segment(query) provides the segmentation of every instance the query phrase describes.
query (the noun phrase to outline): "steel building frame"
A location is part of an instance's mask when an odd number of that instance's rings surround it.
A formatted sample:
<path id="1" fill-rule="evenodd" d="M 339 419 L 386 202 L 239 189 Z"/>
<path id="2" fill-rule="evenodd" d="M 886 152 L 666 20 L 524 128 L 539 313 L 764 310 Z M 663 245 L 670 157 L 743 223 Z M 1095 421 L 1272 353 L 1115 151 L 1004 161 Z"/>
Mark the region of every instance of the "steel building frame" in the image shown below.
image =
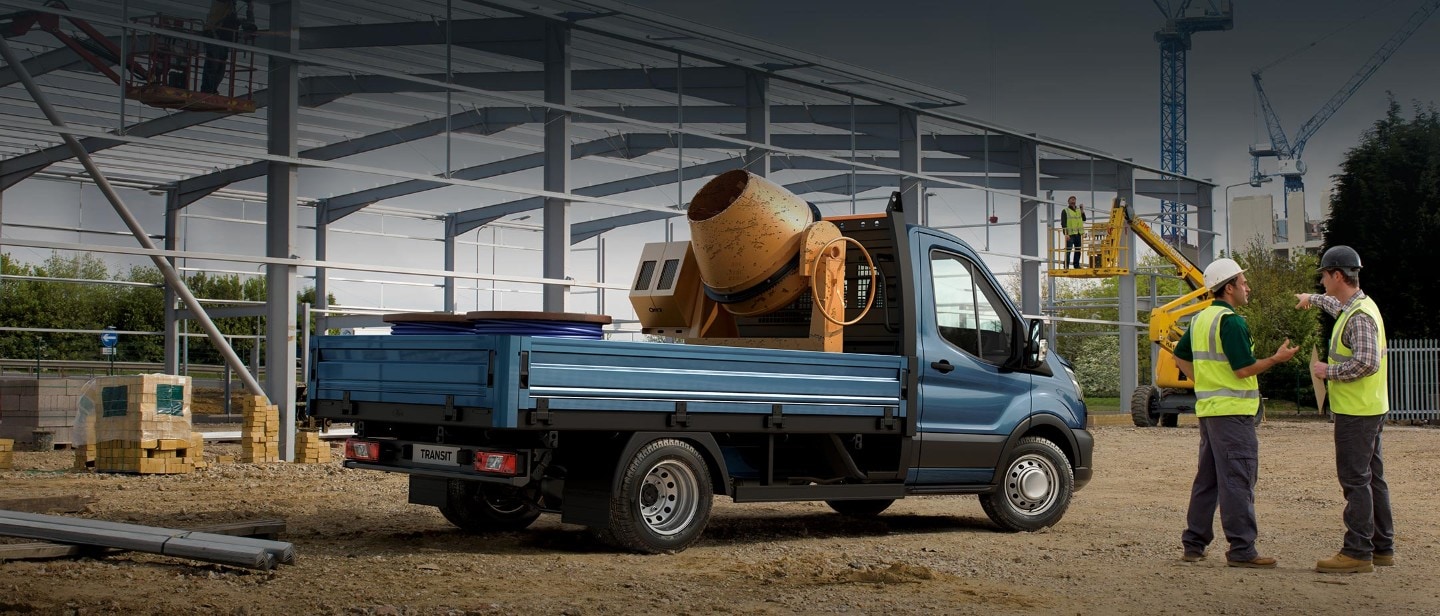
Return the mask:
<path id="1" fill-rule="evenodd" d="M 457 310 L 457 278 L 541 284 L 544 310 L 563 310 L 572 289 L 624 289 L 623 285 L 569 278 L 571 246 L 617 229 L 681 217 L 687 199 L 708 178 L 739 166 L 781 182 L 808 199 L 839 194 L 854 203 L 898 189 L 908 202 L 911 223 L 927 215 L 927 196 L 945 190 L 1005 212 L 1019 233 L 1018 270 L 1023 311 L 1040 316 L 1043 243 L 1058 190 L 1161 199 L 1196 207 L 1200 259 L 1213 254 L 1212 183 L 1171 173 L 1085 147 L 960 116 L 963 96 L 605 0 L 254 0 L 260 42 L 226 46 L 255 53 L 265 68 L 253 91 L 257 112 L 245 115 L 157 110 L 121 98 L 118 88 L 81 63 L 75 53 L 36 32 L 7 39 L 29 56 L 24 62 L 106 175 L 118 186 L 162 197 L 150 205 L 163 212 L 164 257 L 200 262 L 229 260 L 265 264 L 269 297 L 294 297 L 299 274 L 312 270 L 321 311 L 332 269 L 363 270 L 444 280 L 440 310 Z M 57 128 L 44 121 L 8 66 L 0 68 L 0 191 L 38 180 L 82 180 Z M 353 248 L 337 260 L 331 227 L 383 208 L 413 212 L 435 224 L 444 247 L 439 268 L 396 267 L 386 257 Z M 183 250 L 182 213 L 224 196 L 228 190 L 261 196 L 265 203 L 264 256 Z M 459 237 L 530 214 L 542 222 L 540 275 L 460 272 L 457 265 Z M 113 36 L 186 36 L 136 24 L 133 17 L 157 13 L 202 18 L 209 2 L 169 0 L 71 0 L 68 9 L 5 0 L 0 7 L 79 17 Z M 281 301 L 266 306 L 268 365 L 292 365 L 296 356 L 296 305 Z M 295 374 L 268 370 L 265 388 L 293 426 Z M 4 244 L 73 250 L 141 251 L 16 237 L 12 232 Z M 174 372 L 180 318 L 172 295 L 167 298 L 167 367 Z M 1135 314 L 1135 282 L 1130 276 L 1121 282 L 1121 317 Z M 301 244 L 302 208 L 314 211 L 313 255 Z M 1122 392 L 1135 388 L 1136 358 L 1122 358 Z M 1120 349 L 1136 349 L 1137 327 L 1122 324 Z"/>

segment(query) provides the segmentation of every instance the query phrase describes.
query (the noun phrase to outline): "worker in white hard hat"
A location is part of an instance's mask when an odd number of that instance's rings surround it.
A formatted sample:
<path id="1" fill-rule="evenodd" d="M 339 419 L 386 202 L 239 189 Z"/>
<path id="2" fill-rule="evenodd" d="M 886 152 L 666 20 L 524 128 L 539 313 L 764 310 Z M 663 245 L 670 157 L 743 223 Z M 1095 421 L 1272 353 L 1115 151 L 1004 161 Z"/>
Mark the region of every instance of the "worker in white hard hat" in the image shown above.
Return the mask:
<path id="1" fill-rule="evenodd" d="M 1250 290 L 1242 268 L 1232 259 L 1224 258 L 1212 263 L 1204 269 L 1204 282 L 1214 297 L 1210 305 L 1194 316 L 1174 352 L 1180 369 L 1193 380 L 1200 436 L 1198 464 L 1187 515 L 1187 529 L 1182 533 L 1183 562 L 1203 561 L 1208 545 L 1214 539 L 1213 520 L 1218 505 L 1223 530 L 1230 545 L 1225 557 L 1230 567 L 1275 568 L 1276 558 L 1260 555 L 1255 545 L 1258 532 L 1254 504 L 1254 489 L 1258 474 L 1258 440 L 1254 423 L 1261 403 L 1257 375 L 1292 358 L 1297 349 L 1287 338 L 1272 356 L 1258 361 L 1253 355 L 1248 323 L 1233 310 L 1248 303 Z"/>
<path id="2" fill-rule="evenodd" d="M 1341 550 L 1335 556 L 1318 561 L 1315 570 L 1324 573 L 1372 572 L 1374 567 L 1394 565 L 1394 527 L 1388 485 L 1384 477 L 1381 436 L 1389 408 L 1388 398 L 1385 326 L 1376 302 L 1359 288 L 1360 255 L 1350 246 L 1336 245 L 1324 251 L 1319 267 L 1324 294 L 1296 293 L 1297 308 L 1306 309 L 1317 306 L 1336 319 L 1325 360 L 1311 363 L 1311 375 L 1327 380 L 1330 409 L 1334 415 L 1334 437 L 1337 474 L 1346 502 L 1342 518 L 1346 529 Z"/>

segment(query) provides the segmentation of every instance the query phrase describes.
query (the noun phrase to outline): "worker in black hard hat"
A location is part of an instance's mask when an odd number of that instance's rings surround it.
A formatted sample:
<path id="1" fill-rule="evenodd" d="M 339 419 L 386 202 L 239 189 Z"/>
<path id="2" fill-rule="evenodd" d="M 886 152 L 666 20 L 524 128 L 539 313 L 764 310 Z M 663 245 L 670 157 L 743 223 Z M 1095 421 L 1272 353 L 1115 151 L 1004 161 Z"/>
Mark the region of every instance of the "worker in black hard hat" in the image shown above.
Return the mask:
<path id="1" fill-rule="evenodd" d="M 1334 435 L 1337 474 L 1346 502 L 1343 519 L 1346 530 L 1341 551 L 1334 556 L 1317 562 L 1316 570 L 1323 573 L 1372 572 L 1375 565 L 1394 565 L 1394 528 L 1388 488 L 1383 472 L 1381 437 L 1388 408 L 1385 325 L 1375 302 L 1360 289 L 1358 279 L 1362 264 L 1359 254 L 1350 246 L 1336 245 L 1324 251 L 1319 268 L 1324 294 L 1296 293 L 1297 309 L 1307 309 L 1315 305 L 1336 318 L 1325 359 L 1311 364 L 1312 375 L 1328 380 L 1328 396 L 1335 419 Z"/>

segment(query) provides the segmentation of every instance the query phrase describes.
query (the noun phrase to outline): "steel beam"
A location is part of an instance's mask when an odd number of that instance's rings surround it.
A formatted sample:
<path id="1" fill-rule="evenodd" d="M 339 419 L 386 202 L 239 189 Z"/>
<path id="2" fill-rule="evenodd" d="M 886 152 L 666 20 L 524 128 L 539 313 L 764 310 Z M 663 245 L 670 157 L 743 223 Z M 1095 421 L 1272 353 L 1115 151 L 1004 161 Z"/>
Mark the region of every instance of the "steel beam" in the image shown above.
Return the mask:
<path id="1" fill-rule="evenodd" d="M 578 195 L 593 197 L 602 197 L 625 193 L 639 189 L 674 183 L 682 179 L 687 181 L 715 175 L 744 166 L 739 158 L 692 165 L 681 169 L 678 175 L 675 171 L 670 170 L 578 188 L 571 192 Z M 455 214 L 457 221 L 454 233 L 463 234 L 504 216 L 543 207 L 545 199 L 541 197 L 531 197 L 499 204 L 466 210 Z"/>
<path id="2" fill-rule="evenodd" d="M 301 50 L 386 47 L 391 46 L 429 46 L 444 45 L 449 41 L 454 45 L 531 60 L 540 61 L 544 59 L 543 43 L 547 22 L 537 17 L 457 19 L 448 24 L 443 20 L 313 27 L 302 29 L 299 36 Z"/>
<path id="3" fill-rule="evenodd" d="M 0 162 L 0 190 L 6 189 L 53 164 L 73 157 L 64 145 L 58 145 L 8 159 Z M 226 118 L 234 114 L 213 112 L 180 112 L 169 114 L 126 127 L 125 135 L 137 137 L 152 137 Z M 88 152 L 92 153 L 126 144 L 121 141 L 94 137 L 80 140 Z M 309 107 L 318 106 L 341 98 L 338 94 L 319 94 L 302 98 L 302 105 Z M 258 110 L 268 105 L 268 96 L 265 90 L 259 90 L 252 93 Z"/>
<path id="4" fill-rule="evenodd" d="M 327 205 L 327 222 L 334 222 L 377 202 L 448 186 L 446 183 L 426 180 L 409 180 L 328 198 L 324 200 Z M 534 153 L 455 170 L 449 176 L 455 179 L 478 180 L 544 166 L 545 153 Z M 599 139 L 571 146 L 571 158 L 578 159 L 593 155 L 620 154 L 628 158 L 648 153 L 653 150 L 626 147 L 626 135 Z"/>
<path id="5" fill-rule="evenodd" d="M 899 133 L 898 131 L 900 169 L 910 173 L 920 173 L 922 166 L 921 134 L 918 114 L 912 110 L 900 110 Z M 904 212 L 905 221 L 910 224 L 923 224 L 927 221 L 926 204 L 923 181 L 911 176 L 903 176 L 899 183 Z"/>

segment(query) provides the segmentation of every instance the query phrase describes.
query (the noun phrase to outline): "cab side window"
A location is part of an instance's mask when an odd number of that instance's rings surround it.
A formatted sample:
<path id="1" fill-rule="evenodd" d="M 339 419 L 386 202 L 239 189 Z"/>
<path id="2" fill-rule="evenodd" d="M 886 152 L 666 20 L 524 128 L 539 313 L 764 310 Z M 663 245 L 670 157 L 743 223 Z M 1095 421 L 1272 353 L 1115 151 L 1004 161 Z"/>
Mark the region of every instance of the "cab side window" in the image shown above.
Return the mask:
<path id="1" fill-rule="evenodd" d="M 963 351 L 989 363 L 1000 364 L 1009 359 L 1015 324 L 997 290 L 980 274 L 976 264 L 958 255 L 935 250 L 931 256 L 932 286 L 935 298 L 934 313 L 940 336 Z"/>

